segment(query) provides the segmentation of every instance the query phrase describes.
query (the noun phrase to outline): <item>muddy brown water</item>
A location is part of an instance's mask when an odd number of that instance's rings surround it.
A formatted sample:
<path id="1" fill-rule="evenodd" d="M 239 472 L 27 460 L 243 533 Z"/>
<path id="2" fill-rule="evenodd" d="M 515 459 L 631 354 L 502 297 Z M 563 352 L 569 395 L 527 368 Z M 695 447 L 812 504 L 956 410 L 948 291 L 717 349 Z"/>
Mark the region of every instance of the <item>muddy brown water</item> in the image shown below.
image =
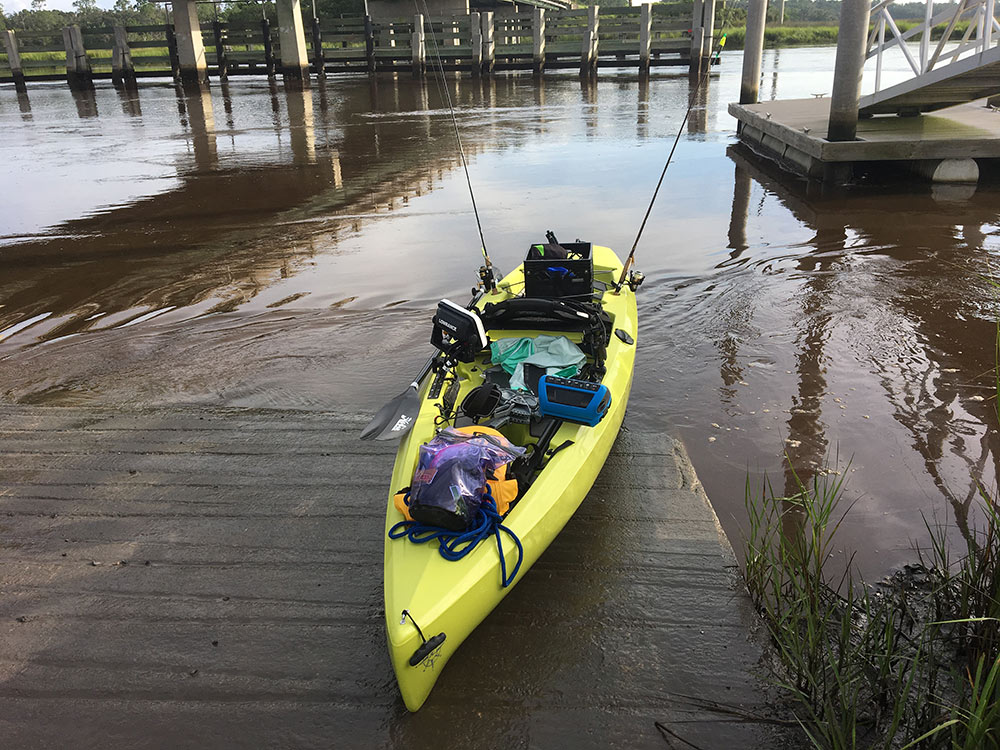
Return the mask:
<path id="1" fill-rule="evenodd" d="M 63 84 L 37 85 L 25 96 L 0 87 L 0 161 L 0 400 L 14 403 L 94 405 L 187 403 L 371 411 L 402 388 L 428 352 L 429 316 L 438 298 L 465 299 L 476 276 L 479 238 L 440 85 L 401 79 L 334 78 L 303 92 L 253 79 L 186 93 L 167 83 L 146 83 L 131 96 L 102 83 L 93 94 L 71 95 Z M 847 500 L 856 501 L 840 534 L 839 552 L 871 580 L 914 558 L 913 544 L 925 539 L 924 519 L 947 524 L 956 543 L 976 518 L 977 486 L 995 486 L 997 446 L 994 340 L 1000 308 L 991 276 L 1000 245 L 1000 204 L 996 187 L 933 189 L 915 180 L 874 178 L 850 190 L 826 194 L 778 172 L 735 146 L 735 124 L 724 107 L 738 96 L 740 58 L 728 54 L 693 111 L 639 249 L 638 264 L 648 278 L 641 292 L 641 342 L 629 417 L 631 429 L 669 432 L 682 438 L 735 547 L 745 524 L 744 483 L 767 475 L 779 493 L 793 490 L 791 465 L 804 482 L 829 471 L 847 473 Z M 594 86 L 571 75 L 449 81 L 491 257 L 508 270 L 548 228 L 564 239 L 582 238 L 628 252 L 690 93 L 687 76 L 660 72 L 643 84 L 630 72 L 603 72 Z M 832 48 L 767 52 L 762 97 L 806 96 L 830 91 Z"/>

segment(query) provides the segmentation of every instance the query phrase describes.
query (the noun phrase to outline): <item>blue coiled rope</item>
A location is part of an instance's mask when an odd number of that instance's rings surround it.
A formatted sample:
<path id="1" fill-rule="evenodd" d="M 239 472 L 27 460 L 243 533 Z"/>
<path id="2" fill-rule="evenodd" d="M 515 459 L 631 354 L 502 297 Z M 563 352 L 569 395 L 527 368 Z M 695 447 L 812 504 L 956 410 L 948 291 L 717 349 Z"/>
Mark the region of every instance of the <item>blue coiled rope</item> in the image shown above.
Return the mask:
<path id="1" fill-rule="evenodd" d="M 455 561 L 462 559 L 482 541 L 491 535 L 495 537 L 501 564 L 501 577 L 502 587 L 510 586 L 519 572 L 523 557 L 523 545 L 513 531 L 503 525 L 501 516 L 497 511 L 495 501 L 487 483 L 485 495 L 473 527 L 464 531 L 453 531 L 412 521 L 400 521 L 389 530 L 388 535 L 392 540 L 406 536 L 412 543 L 425 543 L 437 540 L 439 545 L 438 551 L 446 560 Z M 502 546 L 501 531 L 509 535 L 515 542 L 518 552 L 517 562 L 508 578 L 505 557 Z M 409 495 L 407 491 L 406 500 L 408 505 Z"/>

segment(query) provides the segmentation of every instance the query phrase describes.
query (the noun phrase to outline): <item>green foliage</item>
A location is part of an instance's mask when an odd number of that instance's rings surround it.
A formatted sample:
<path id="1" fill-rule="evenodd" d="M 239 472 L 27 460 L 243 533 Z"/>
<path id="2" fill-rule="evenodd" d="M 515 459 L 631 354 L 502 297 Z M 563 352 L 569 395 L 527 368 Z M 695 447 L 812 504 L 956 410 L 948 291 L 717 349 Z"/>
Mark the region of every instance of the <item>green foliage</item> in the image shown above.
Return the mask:
<path id="1" fill-rule="evenodd" d="M 898 577 L 874 590 L 855 584 L 848 570 L 839 581 L 828 582 L 826 566 L 836 533 L 845 515 L 836 511 L 844 487 L 840 480 L 830 483 L 816 479 L 808 486 L 800 482 L 794 496 L 777 497 L 768 485 L 759 494 L 746 487 L 750 527 L 747 535 L 745 572 L 747 587 L 775 645 L 784 671 L 777 677 L 800 706 L 799 721 L 815 748 L 947 748 L 951 750 L 1000 749 L 1000 512 L 996 502 L 983 493 L 981 499 L 986 518 L 985 531 L 970 533 L 965 553 L 959 561 L 950 561 L 944 530 L 929 527 L 930 551 L 921 554 L 921 580 Z"/>

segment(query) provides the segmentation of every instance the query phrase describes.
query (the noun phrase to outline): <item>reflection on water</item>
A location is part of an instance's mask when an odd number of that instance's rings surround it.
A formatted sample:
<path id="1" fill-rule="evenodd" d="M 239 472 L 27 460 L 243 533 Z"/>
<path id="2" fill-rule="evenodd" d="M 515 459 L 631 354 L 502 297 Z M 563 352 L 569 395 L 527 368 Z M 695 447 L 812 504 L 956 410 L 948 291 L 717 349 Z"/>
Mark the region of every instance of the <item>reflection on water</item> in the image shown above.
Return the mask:
<path id="1" fill-rule="evenodd" d="M 911 539 L 923 536 L 923 515 L 965 527 L 975 521 L 975 481 L 995 482 L 998 445 L 992 383 L 996 298 L 986 277 L 1000 245 L 996 189 L 986 186 L 964 193 L 896 182 L 831 193 L 781 174 L 733 146 L 735 124 L 724 111 L 739 89 L 740 57 L 726 54 L 710 84 L 696 89 L 686 75 L 603 73 L 595 80 L 566 76 L 448 79 L 492 258 L 507 270 L 548 230 L 628 250 L 690 98 L 695 103 L 637 255 L 648 280 L 642 291 L 642 344 L 629 416 L 633 429 L 670 430 L 683 437 L 728 532 L 739 540 L 745 476 L 768 472 L 776 490 L 790 495 L 800 481 L 847 470 L 855 505 L 840 538 L 868 574 L 879 575 L 912 558 Z M 463 298 L 475 279 L 479 242 L 450 117 L 439 83 L 403 77 L 328 79 L 306 90 L 250 79 L 195 88 L 151 83 L 130 91 L 105 87 L 74 97 L 62 86 L 37 86 L 27 96 L 0 89 L 1 158 L 11 167 L 9 198 L 0 204 L 0 399 L 44 403 L 202 403 L 359 410 L 377 408 L 426 354 L 426 323 L 437 298 Z M 828 49 L 767 52 L 764 78 L 773 96 L 801 96 L 828 91 L 834 53 Z"/>

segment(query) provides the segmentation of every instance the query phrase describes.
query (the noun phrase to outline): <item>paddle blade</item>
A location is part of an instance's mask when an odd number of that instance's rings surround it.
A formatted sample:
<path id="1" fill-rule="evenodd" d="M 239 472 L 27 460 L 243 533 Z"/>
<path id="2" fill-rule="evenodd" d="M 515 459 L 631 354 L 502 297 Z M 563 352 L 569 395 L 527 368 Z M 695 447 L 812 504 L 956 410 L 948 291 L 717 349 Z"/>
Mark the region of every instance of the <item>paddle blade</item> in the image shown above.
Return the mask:
<path id="1" fill-rule="evenodd" d="M 412 426 L 419 411 L 419 399 L 416 387 L 411 386 L 381 408 L 362 432 L 360 436 L 361 440 L 385 440 L 398 439 L 407 433 Z"/>

